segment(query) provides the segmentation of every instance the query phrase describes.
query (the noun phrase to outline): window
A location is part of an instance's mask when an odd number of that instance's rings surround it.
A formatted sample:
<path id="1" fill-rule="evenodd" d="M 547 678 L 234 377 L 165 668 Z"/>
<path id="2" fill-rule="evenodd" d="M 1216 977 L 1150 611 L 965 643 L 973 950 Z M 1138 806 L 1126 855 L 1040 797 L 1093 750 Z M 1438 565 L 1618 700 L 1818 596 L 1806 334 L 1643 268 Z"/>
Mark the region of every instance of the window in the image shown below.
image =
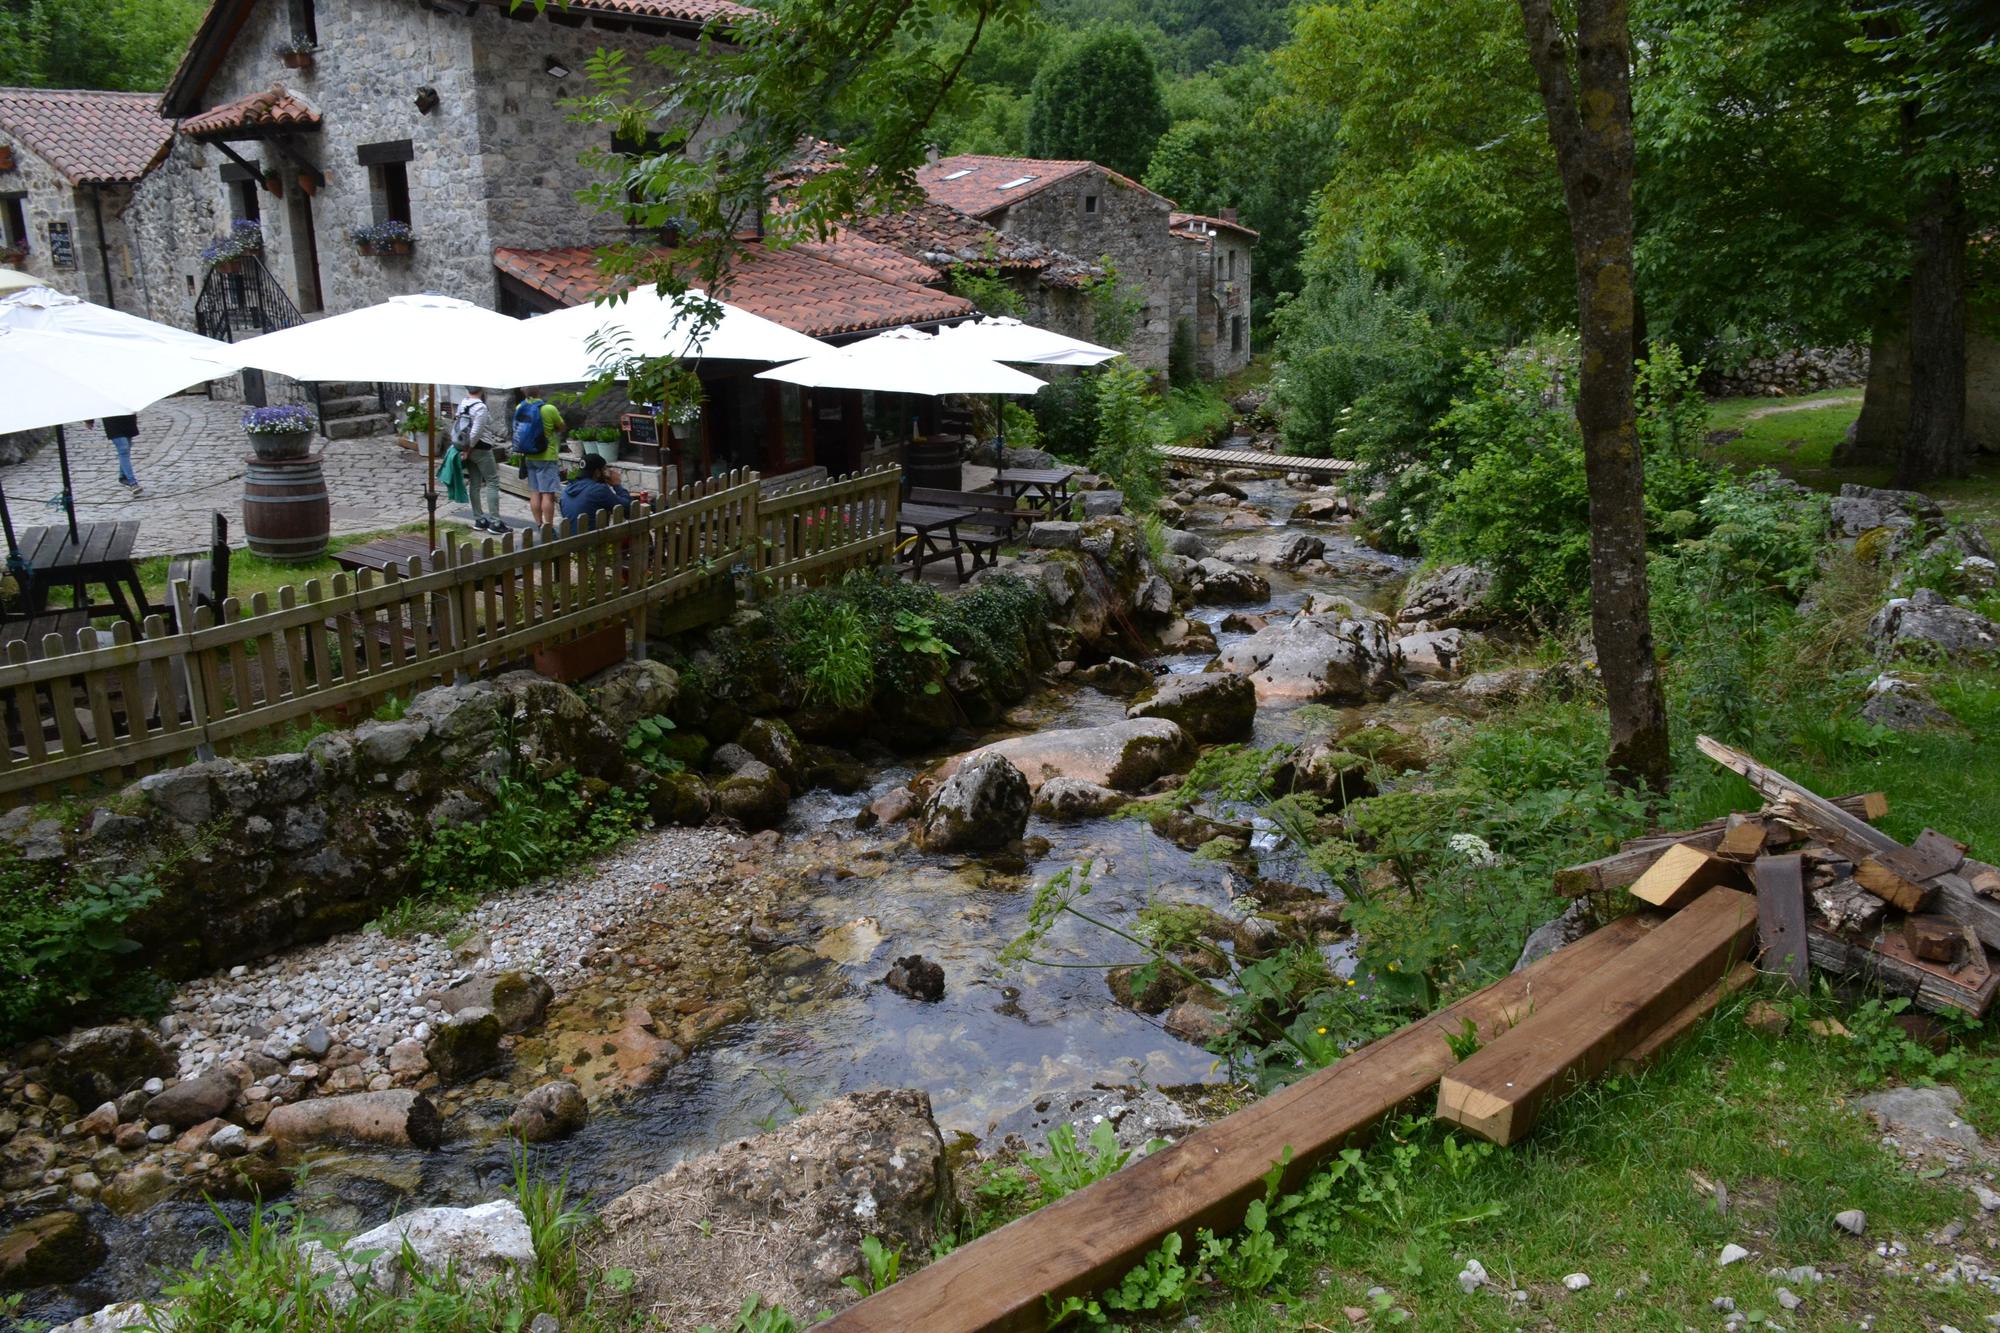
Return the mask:
<path id="1" fill-rule="evenodd" d="M 1097 195 L 1091 194 L 1083 196 L 1083 210 L 1086 215 L 1095 215 L 1098 211 L 1099 199 Z"/>
<path id="2" fill-rule="evenodd" d="M 1032 174 L 1015 178 L 1002 184 L 997 188 L 1002 191 L 1014 189 L 1034 181 L 1038 178 Z"/>
<path id="3" fill-rule="evenodd" d="M 289 7 L 292 34 L 304 37 L 316 44 L 318 40 L 315 9 L 315 0 L 290 0 Z"/>
<path id="4" fill-rule="evenodd" d="M 963 168 L 947 174 L 942 179 L 948 181 L 961 179 L 974 173 L 972 168 Z"/>
<path id="5" fill-rule="evenodd" d="M 25 194 L 14 193 L 0 196 L 0 244 L 8 248 L 25 248 L 28 243 L 28 230 L 24 207 Z"/>
<path id="6" fill-rule="evenodd" d="M 1244 350 L 1244 320 L 1241 315 L 1231 317 L 1230 342 L 1232 352 L 1239 353 Z"/>
<path id="7" fill-rule="evenodd" d="M 1232 249 L 1227 252 L 1227 274 L 1229 279 L 1232 280 L 1236 277 L 1236 252 Z"/>
<path id="8" fill-rule="evenodd" d="M 357 161 L 368 169 L 373 220 L 378 223 L 394 221 L 409 225 L 413 223 L 407 164 L 415 157 L 411 139 L 361 145 L 357 151 Z"/>
<path id="9" fill-rule="evenodd" d="M 233 190 L 236 196 L 236 217 L 258 222 L 261 218 L 261 190 L 258 182 L 251 179 L 244 179 L 233 183 Z"/>

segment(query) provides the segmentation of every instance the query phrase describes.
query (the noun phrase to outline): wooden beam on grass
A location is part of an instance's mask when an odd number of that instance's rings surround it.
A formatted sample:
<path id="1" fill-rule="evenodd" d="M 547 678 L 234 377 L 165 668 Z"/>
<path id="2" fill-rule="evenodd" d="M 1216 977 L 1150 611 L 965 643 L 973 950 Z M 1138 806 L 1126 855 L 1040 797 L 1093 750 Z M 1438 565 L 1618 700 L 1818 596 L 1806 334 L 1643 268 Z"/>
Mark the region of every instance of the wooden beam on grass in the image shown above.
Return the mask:
<path id="1" fill-rule="evenodd" d="M 1720 1001 L 1743 990 L 1757 978 L 1758 970 L 1746 960 L 1729 971 L 1720 983 L 1704 991 L 1673 1017 L 1645 1037 L 1624 1056 L 1612 1063 L 1612 1072 L 1622 1074 L 1636 1073 L 1650 1067 L 1673 1041 L 1684 1035 L 1699 1021 L 1713 1011 Z"/>
<path id="2" fill-rule="evenodd" d="M 1758 934 L 1764 969 L 1782 973 L 1793 990 L 1805 991 L 1809 984 L 1809 956 L 1802 856 L 1796 853 L 1760 858 L 1753 866 L 1757 900 Z"/>
<path id="3" fill-rule="evenodd" d="M 1667 849 L 1632 886 L 1631 893 L 1635 899 L 1664 910 L 1676 910 L 1694 901 L 1709 889 L 1720 884 L 1736 882 L 1741 878 L 1738 865 L 1692 845 L 1680 844 Z"/>
<path id="4" fill-rule="evenodd" d="M 1202 1226 L 1220 1233 L 1238 1225 L 1249 1202 L 1263 1196 L 1265 1174 L 1283 1160 L 1282 1187 L 1290 1190 L 1337 1150 L 1364 1140 L 1383 1119 L 1430 1089 L 1455 1062 L 1450 1046 L 1469 1020 L 1486 1040 L 1496 1039 L 1524 1017 L 1556 1003 L 1647 937 L 1659 918 L 1639 913 L 1618 920 L 1524 969 L 1377 1042 L 1345 1055 L 1337 1063 L 1091 1185 L 968 1244 L 817 1326 L 819 1333 L 993 1333 L 1046 1328 L 1048 1301 L 1088 1294 L 1119 1281 L 1170 1233 L 1189 1238 Z"/>
<path id="5" fill-rule="evenodd" d="M 1468 1058 L 1440 1079 L 1437 1117 L 1503 1146 L 1527 1136 L 1545 1105 L 1577 1083 L 1593 1078 L 1722 979 L 1745 956 L 1756 927 L 1755 902 L 1747 894 L 1716 886 L 1555 1002 L 1541 1005 L 1524 1022 Z"/>

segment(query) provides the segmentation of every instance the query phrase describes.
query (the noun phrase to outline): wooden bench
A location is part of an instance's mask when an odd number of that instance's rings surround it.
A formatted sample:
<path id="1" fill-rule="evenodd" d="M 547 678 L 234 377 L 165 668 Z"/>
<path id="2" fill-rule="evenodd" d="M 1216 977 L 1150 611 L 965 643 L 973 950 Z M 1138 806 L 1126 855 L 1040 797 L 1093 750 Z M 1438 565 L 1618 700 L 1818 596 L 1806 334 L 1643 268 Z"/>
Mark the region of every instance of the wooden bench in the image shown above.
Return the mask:
<path id="1" fill-rule="evenodd" d="M 912 502 L 975 511 L 975 517 L 960 525 L 999 531 L 1004 537 L 1011 537 L 1018 525 L 1034 523 L 1044 517 L 1040 511 L 1020 505 L 1008 496 L 985 492 L 970 492 L 920 487 L 911 487 L 908 498 Z"/>

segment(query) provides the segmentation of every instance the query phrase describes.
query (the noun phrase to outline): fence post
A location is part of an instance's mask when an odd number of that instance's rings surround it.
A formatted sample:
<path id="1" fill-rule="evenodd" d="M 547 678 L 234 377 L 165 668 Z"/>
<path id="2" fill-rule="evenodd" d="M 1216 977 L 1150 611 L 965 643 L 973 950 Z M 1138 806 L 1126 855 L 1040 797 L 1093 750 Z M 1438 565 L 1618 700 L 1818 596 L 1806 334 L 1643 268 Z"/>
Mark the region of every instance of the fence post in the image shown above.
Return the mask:
<path id="1" fill-rule="evenodd" d="M 460 655 L 453 676 L 453 684 L 461 686 L 469 684 L 472 679 L 462 652 L 474 638 L 468 624 L 471 599 L 467 594 L 468 583 L 461 576 L 460 567 L 463 562 L 462 550 L 456 530 L 446 529 L 445 546 L 442 555 L 445 569 L 451 572 L 452 581 L 440 595 L 433 598 L 433 607 L 443 605 L 450 628 L 448 651 Z"/>
<path id="2" fill-rule="evenodd" d="M 208 734 L 208 705 L 202 673 L 197 668 L 191 641 L 194 625 L 195 606 L 190 584 L 185 579 L 172 582 L 171 595 L 175 605 L 177 636 L 183 643 L 176 660 L 189 706 L 190 724 L 197 738 L 195 752 L 198 760 L 206 762 L 216 758 L 216 752 Z"/>

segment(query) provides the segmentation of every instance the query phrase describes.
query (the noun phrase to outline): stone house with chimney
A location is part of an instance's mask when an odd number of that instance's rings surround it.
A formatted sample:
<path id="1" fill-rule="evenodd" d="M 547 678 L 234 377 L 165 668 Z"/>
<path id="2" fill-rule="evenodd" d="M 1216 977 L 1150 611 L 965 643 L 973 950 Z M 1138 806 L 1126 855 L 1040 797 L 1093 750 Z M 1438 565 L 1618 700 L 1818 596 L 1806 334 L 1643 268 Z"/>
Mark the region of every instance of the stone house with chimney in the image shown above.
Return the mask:
<path id="1" fill-rule="evenodd" d="M 139 93 L 0 88 L 0 263 L 43 279 L 50 286 L 108 306 L 136 312 L 145 309 L 127 217 L 136 183 L 166 156 L 173 128 L 160 116 L 155 95 Z"/>

